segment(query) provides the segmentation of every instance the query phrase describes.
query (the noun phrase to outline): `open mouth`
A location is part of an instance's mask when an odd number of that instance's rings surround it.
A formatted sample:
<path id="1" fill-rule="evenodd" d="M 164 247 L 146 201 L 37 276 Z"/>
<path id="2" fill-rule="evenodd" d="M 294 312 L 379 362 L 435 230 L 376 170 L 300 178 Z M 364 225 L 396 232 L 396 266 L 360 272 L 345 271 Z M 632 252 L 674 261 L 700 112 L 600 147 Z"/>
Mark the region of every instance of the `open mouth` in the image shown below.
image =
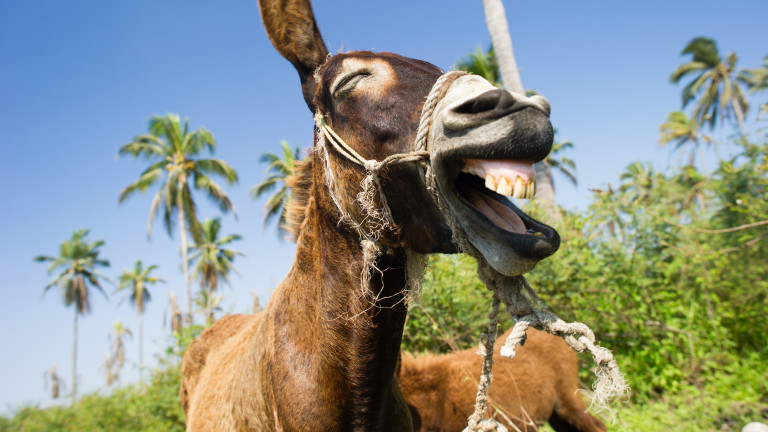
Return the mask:
<path id="1" fill-rule="evenodd" d="M 484 217 L 495 226 L 511 234 L 530 235 L 543 238 L 548 236 L 544 233 L 552 229 L 533 220 L 515 206 L 508 198 L 531 199 L 535 194 L 536 184 L 532 161 L 465 159 L 460 173 L 454 183 L 459 196 L 465 204 Z"/>
<path id="2" fill-rule="evenodd" d="M 553 254 L 559 247 L 560 239 L 556 230 L 530 217 L 513 204 L 510 198 L 530 199 L 535 195 L 536 181 L 532 161 L 513 159 L 477 159 L 461 157 L 443 159 L 437 178 L 445 199 L 458 223 L 466 234 L 468 240 L 483 256 L 488 263 L 503 275 L 518 275 L 530 271 L 537 262 Z"/>

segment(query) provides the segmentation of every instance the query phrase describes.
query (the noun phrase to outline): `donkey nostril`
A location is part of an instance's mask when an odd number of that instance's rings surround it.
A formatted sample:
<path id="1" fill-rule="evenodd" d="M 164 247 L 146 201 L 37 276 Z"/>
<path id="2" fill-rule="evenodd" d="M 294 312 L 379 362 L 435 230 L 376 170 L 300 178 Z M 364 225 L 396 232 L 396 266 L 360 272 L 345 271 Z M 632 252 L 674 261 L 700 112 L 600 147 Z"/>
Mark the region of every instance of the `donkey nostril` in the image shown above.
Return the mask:
<path id="1" fill-rule="evenodd" d="M 498 89 L 494 90 L 491 90 L 484 93 L 461 104 L 453 109 L 454 112 L 460 114 L 477 114 L 493 110 L 497 108 L 504 94 L 503 90 Z"/>

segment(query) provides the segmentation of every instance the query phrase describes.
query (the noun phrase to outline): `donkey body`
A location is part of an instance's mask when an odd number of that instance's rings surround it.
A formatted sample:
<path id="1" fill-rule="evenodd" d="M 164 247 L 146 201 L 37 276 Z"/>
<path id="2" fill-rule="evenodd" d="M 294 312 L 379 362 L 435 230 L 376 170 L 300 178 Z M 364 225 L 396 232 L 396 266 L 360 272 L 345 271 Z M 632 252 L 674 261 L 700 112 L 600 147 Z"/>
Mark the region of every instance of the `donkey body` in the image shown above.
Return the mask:
<path id="1" fill-rule="evenodd" d="M 412 431 L 411 416 L 394 376 L 407 309 L 404 302 L 408 292 L 408 257 L 417 254 L 456 252 L 449 215 L 468 231 L 482 233 L 478 247 L 501 259 L 487 260 L 507 274 L 522 274 L 559 247 L 559 238 L 554 230 L 527 217 L 501 195 L 512 195 L 509 184 L 533 182 L 530 164 L 545 157 L 551 148 L 552 136 L 547 100 L 510 95 L 477 77 L 465 76 L 448 83 L 430 117 L 429 161 L 388 165 L 381 170 L 376 207 L 386 198 L 393 223 L 379 231 L 365 224 L 366 215 L 356 199 L 367 170 L 315 135 L 315 150 L 310 160 L 299 167 L 291 185 L 294 198 L 289 213 L 297 239 L 296 260 L 288 275 L 276 288 L 265 310 L 256 316 L 237 316 L 221 319 L 190 345 L 183 361 L 180 397 L 187 416 L 187 431 Z M 297 68 L 306 105 L 351 149 L 366 160 L 383 160 L 389 156 L 413 152 L 423 104 L 443 72 L 431 64 L 390 53 L 352 52 L 328 57 L 308 0 L 260 0 L 263 23 L 275 48 Z M 373 270 L 364 263 L 371 260 L 361 241 L 377 244 L 382 253 L 375 256 Z M 424 166 L 430 166 L 436 186 L 428 189 Z M 447 204 L 438 206 L 434 190 L 444 196 Z M 504 187 L 486 188 L 489 176 Z"/>
<path id="2" fill-rule="evenodd" d="M 500 342 L 494 353 L 494 380 L 489 393 L 489 408 L 484 418 L 496 418 L 512 430 L 525 430 L 532 426 L 538 427 L 548 421 L 557 432 L 600 432 L 606 430 L 602 421 L 585 412 L 586 408 L 579 391 L 577 356 L 562 339 L 534 329 L 529 329 L 525 345 L 518 348 L 516 357 L 512 359 L 500 358 Z M 473 412 L 478 381 L 477 375 L 483 361 L 474 348 L 449 354 L 414 357 L 404 352 L 398 374 L 398 383 L 411 411 L 415 431 L 450 432 L 460 432 L 466 427 L 467 419 Z M 505 340 L 510 330 L 499 340 Z"/>

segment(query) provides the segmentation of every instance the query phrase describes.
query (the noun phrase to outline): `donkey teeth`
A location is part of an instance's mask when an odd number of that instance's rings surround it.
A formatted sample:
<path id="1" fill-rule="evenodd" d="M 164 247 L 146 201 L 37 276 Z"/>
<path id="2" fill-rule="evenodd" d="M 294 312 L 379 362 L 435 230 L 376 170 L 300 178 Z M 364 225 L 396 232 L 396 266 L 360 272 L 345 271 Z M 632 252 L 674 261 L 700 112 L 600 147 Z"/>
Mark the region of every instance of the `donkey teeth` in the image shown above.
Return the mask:
<path id="1" fill-rule="evenodd" d="M 496 192 L 502 195 L 511 196 L 513 192 L 513 187 L 509 179 L 505 177 L 501 177 L 498 184 L 496 188 Z"/>
<path id="2" fill-rule="evenodd" d="M 518 177 L 515 181 L 514 187 L 514 191 L 513 196 L 516 198 L 521 199 L 526 197 L 527 195 L 527 189 L 526 185 L 522 179 Z"/>
<path id="3" fill-rule="evenodd" d="M 485 176 L 485 187 L 488 189 L 496 191 L 496 183 L 494 177 L 489 174 Z"/>
<path id="4" fill-rule="evenodd" d="M 523 198 L 526 199 L 532 199 L 535 193 L 535 180 L 531 179 L 530 179 L 525 183 L 524 188 Z"/>
<path id="5" fill-rule="evenodd" d="M 509 178 L 501 176 L 497 184 L 497 182 L 493 175 L 487 174 L 485 177 L 485 187 L 502 195 L 513 197 L 520 199 L 531 199 L 535 195 L 536 185 L 535 180 L 531 179 L 526 181 L 519 177 L 516 177 L 514 182 L 509 179 Z"/>

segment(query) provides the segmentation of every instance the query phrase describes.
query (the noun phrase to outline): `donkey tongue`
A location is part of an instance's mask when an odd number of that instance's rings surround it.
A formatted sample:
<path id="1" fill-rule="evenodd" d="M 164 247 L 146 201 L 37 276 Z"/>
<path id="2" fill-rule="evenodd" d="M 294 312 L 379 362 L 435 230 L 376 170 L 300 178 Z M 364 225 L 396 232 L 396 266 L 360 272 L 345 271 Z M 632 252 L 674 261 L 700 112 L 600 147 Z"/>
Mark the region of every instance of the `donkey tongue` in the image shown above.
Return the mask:
<path id="1" fill-rule="evenodd" d="M 520 217 L 511 209 L 500 203 L 483 193 L 472 189 L 471 187 L 463 185 L 457 185 L 458 192 L 468 203 L 483 214 L 493 223 L 503 230 L 520 234 L 525 234 L 527 231 L 524 223 Z"/>

